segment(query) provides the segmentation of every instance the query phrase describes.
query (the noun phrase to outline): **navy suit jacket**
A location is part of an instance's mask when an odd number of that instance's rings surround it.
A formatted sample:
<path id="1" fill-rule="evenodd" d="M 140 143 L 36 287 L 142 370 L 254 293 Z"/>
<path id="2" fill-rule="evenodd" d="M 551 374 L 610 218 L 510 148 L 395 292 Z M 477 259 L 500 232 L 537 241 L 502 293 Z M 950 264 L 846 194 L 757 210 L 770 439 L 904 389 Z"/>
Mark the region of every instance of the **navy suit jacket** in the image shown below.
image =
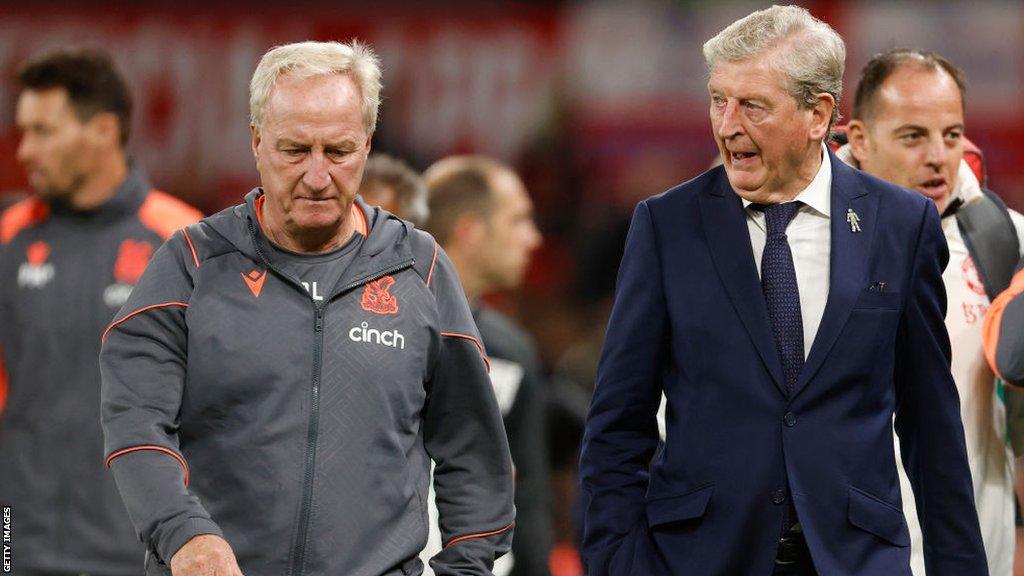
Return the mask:
<path id="1" fill-rule="evenodd" d="M 987 570 L 967 460 L 957 391 L 950 373 L 950 344 L 944 324 L 946 301 L 941 275 L 949 256 L 934 204 L 927 199 L 846 166 L 829 153 L 832 166 L 830 287 L 825 311 L 799 380 L 788 397 L 753 254 L 743 206 L 721 167 L 637 205 L 628 236 L 584 440 L 580 469 L 586 509 L 582 555 L 590 575 L 770 576 L 788 499 L 792 499 L 820 575 L 910 575 L 908 530 L 902 512 L 893 441 L 893 417 L 922 523 L 928 576 L 984 576 Z M 667 398 L 666 439 L 660 447 L 655 417 L 663 391 Z M 859 216 L 860 232 L 854 232 L 846 219 L 850 208 Z"/>

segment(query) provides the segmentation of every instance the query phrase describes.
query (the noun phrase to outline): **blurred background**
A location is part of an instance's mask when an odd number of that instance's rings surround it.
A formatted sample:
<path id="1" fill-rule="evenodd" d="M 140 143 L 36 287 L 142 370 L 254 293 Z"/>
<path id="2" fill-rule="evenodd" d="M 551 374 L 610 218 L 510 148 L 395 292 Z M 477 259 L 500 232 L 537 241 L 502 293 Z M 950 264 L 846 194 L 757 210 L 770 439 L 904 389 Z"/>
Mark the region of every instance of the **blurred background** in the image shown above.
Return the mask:
<path id="1" fill-rule="evenodd" d="M 276 44 L 307 39 L 361 39 L 374 47 L 384 64 L 384 101 L 373 148 L 403 158 L 420 170 L 447 154 L 472 152 L 496 156 L 519 169 L 531 193 L 545 243 L 536 254 L 524 289 L 492 300 L 522 322 L 536 338 L 549 382 L 556 538 L 569 547 L 574 537 L 570 519 L 576 452 L 629 216 L 636 201 L 704 172 L 717 152 L 709 130 L 702 43 L 730 22 L 770 3 L 742 1 L 443 2 L 293 2 L 215 1 L 201 4 L 153 2 L 0 2 L 0 199 L 26 191 L 25 175 L 14 159 L 19 136 L 14 124 L 15 70 L 31 54 L 60 45 L 99 45 L 111 51 L 131 82 L 137 106 L 130 149 L 158 187 L 210 213 L 235 203 L 257 183 L 248 136 L 248 80 L 261 54 Z M 965 70 L 968 79 L 967 136 L 982 148 L 988 161 L 989 185 L 1012 207 L 1024 210 L 1024 108 L 1019 104 L 1024 74 L 1024 2 L 994 1 L 970 2 L 803 2 L 814 14 L 836 28 L 848 43 L 847 80 L 841 109 L 847 114 L 859 70 L 872 54 L 893 46 L 919 47 L 940 52 Z"/>

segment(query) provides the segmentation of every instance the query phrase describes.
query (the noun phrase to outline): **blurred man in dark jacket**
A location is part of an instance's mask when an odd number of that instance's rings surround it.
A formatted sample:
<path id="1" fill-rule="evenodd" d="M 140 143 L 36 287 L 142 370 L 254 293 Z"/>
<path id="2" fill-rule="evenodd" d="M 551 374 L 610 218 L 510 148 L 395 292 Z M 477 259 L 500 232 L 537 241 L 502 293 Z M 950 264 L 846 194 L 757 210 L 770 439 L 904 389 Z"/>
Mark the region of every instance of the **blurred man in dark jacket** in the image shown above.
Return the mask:
<path id="1" fill-rule="evenodd" d="M 533 220 L 532 202 L 521 180 L 510 168 L 492 159 L 478 156 L 456 156 L 440 160 L 426 171 L 430 215 L 427 227 L 451 258 L 473 309 L 473 314 L 491 361 L 491 379 L 506 428 L 516 473 L 517 530 L 512 549 L 512 576 L 542 576 L 548 574 L 548 557 L 552 541 L 551 524 L 549 470 L 545 429 L 545 391 L 532 338 L 510 318 L 480 302 L 480 297 L 490 292 L 518 287 L 529 263 L 531 252 L 541 244 L 541 237 Z"/>

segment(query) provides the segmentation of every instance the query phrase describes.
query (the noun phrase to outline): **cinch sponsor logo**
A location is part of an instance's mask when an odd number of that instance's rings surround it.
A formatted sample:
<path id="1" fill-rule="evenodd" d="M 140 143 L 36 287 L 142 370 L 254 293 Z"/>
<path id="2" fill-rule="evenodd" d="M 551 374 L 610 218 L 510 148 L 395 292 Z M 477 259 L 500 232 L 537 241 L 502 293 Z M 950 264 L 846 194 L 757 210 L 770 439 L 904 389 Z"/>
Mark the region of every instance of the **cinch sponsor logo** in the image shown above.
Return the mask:
<path id="1" fill-rule="evenodd" d="M 400 334 L 397 330 L 387 330 L 383 331 L 375 329 L 368 328 L 368 322 L 362 322 L 360 326 L 354 327 L 350 329 L 349 334 L 350 339 L 355 342 L 360 342 L 380 344 L 394 348 L 404 349 L 404 336 Z"/>

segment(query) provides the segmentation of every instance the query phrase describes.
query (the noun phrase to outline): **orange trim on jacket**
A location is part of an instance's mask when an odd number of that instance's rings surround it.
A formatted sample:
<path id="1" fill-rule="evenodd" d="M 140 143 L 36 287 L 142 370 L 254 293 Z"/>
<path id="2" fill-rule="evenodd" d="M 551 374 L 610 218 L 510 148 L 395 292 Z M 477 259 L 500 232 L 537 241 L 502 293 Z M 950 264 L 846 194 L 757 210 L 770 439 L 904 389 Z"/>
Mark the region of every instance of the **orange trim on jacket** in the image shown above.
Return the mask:
<path id="1" fill-rule="evenodd" d="M 443 548 L 447 548 L 463 541 L 472 539 L 483 538 L 503 533 L 513 528 L 515 523 L 514 522 L 500 529 L 488 532 L 471 534 L 457 537 L 449 541 Z"/>
<path id="2" fill-rule="evenodd" d="M 105 341 L 110 331 L 127 320 L 143 312 L 153 309 L 174 306 L 179 306 L 185 308 L 189 307 L 187 303 L 179 302 L 168 302 L 147 306 L 134 311 L 128 314 L 122 318 L 111 323 L 102 334 L 101 341 Z"/>
<path id="3" fill-rule="evenodd" d="M 490 363 L 483 346 L 478 339 L 473 336 L 454 332 L 441 332 L 441 336 L 448 337 L 453 337 L 460 338 L 472 341 L 476 346 L 484 362 L 489 374 L 490 371 Z"/>
<path id="4" fill-rule="evenodd" d="M 186 228 L 182 228 L 182 232 L 190 250 L 196 268 L 199 268 L 200 264 L 193 242 Z"/>
<path id="5" fill-rule="evenodd" d="M 106 458 L 105 462 L 105 466 L 109 468 L 112 461 L 117 458 L 126 454 L 139 451 L 154 451 L 166 453 L 174 458 L 182 466 L 184 473 L 184 485 L 188 487 L 190 479 L 189 470 L 186 462 L 182 456 L 176 452 L 163 446 L 153 445 L 141 445 L 123 449 L 116 451 Z"/>
<path id="6" fill-rule="evenodd" d="M 202 218 L 202 213 L 174 197 L 161 191 L 153 189 L 149 191 L 145 200 L 138 210 L 138 218 L 143 225 L 158 235 L 164 240 L 168 239 L 173 233 L 187 225 L 197 222 Z"/>
<path id="7" fill-rule="evenodd" d="M 0 244 L 7 244 L 24 229 L 44 221 L 49 215 L 50 209 L 48 204 L 34 197 L 30 197 L 15 203 L 4 211 L 0 220 Z"/>
<path id="8" fill-rule="evenodd" d="M 982 332 L 984 353 L 987 361 L 994 373 L 1001 379 L 1005 380 L 998 370 L 996 359 L 996 354 L 998 346 L 1003 313 L 1008 304 L 1017 296 L 1024 291 L 1024 269 L 1016 273 L 1012 279 L 1009 287 L 999 295 L 991 304 L 985 315 Z"/>

